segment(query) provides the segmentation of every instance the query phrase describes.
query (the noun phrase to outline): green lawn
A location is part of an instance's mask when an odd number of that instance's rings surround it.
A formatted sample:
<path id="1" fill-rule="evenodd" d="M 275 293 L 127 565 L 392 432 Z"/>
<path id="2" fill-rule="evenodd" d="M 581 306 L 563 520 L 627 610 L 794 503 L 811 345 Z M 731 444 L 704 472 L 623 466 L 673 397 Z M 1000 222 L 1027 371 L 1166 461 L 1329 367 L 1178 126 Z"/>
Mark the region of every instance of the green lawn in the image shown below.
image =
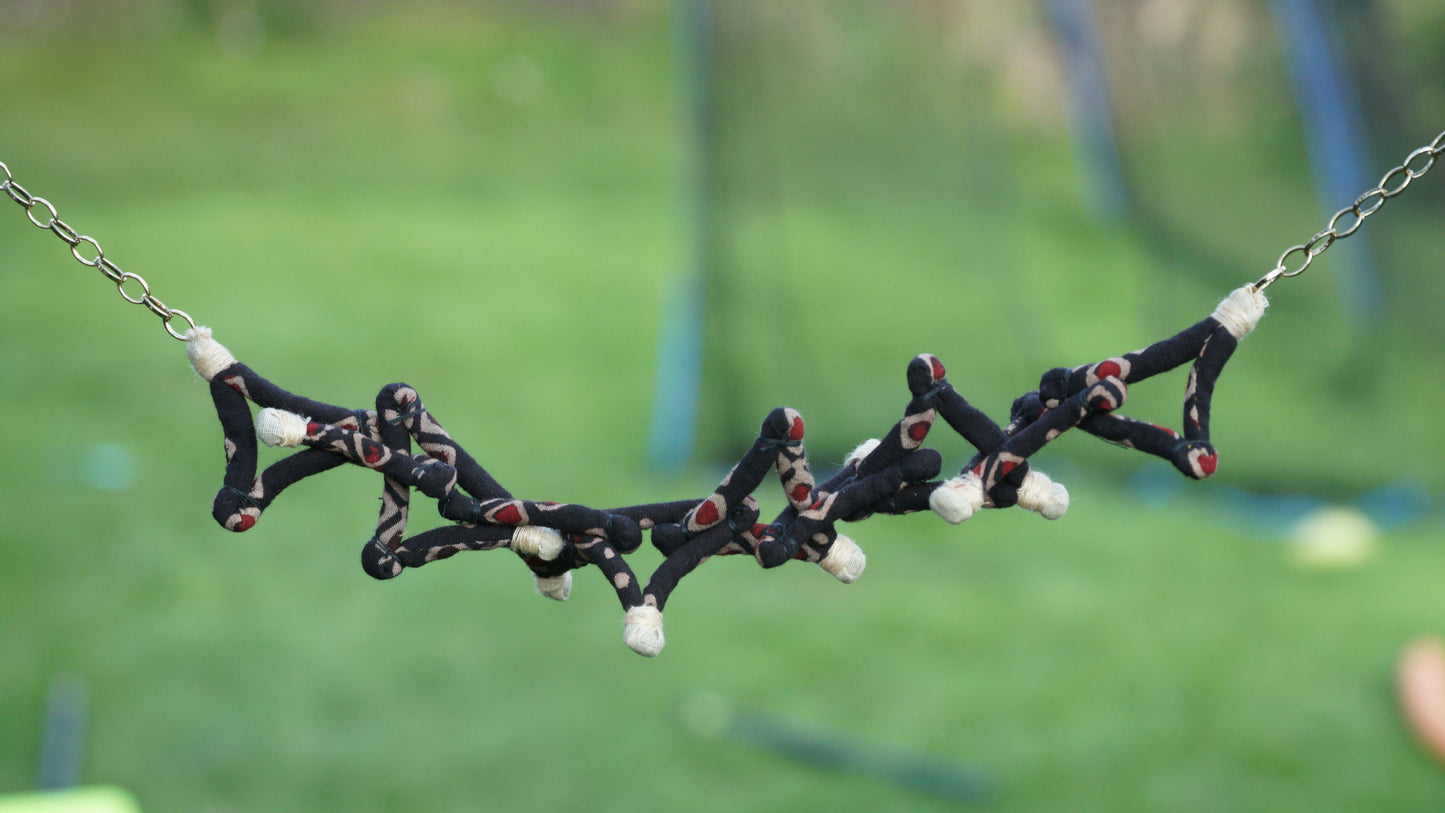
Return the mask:
<path id="1" fill-rule="evenodd" d="M 1276 305 L 1221 380 L 1214 427 L 1224 461 L 1216 479 L 1145 501 L 1130 486 L 1144 459 L 1069 435 L 1037 461 L 1071 488 L 1073 508 L 1056 523 L 1018 511 L 988 512 L 956 528 L 926 514 L 845 528 L 870 555 L 868 573 L 848 587 L 800 563 L 765 573 L 742 559 L 711 561 L 683 583 L 667 609 L 667 649 L 653 661 L 626 650 L 614 592 L 589 568 L 563 605 L 535 596 L 527 570 L 508 553 L 468 554 L 377 584 L 356 563 L 375 518 L 378 478 L 350 468 L 295 486 L 243 537 L 218 529 L 207 511 L 224 463 L 209 394 L 153 316 L 124 302 L 18 208 L 0 199 L 0 365 L 16 398 L 0 436 L 8 465 L 0 476 L 0 795 L 33 788 L 45 695 L 55 680 L 78 678 L 89 690 L 83 781 L 128 788 L 148 811 L 484 810 L 944 810 L 957 806 L 869 776 L 827 770 L 682 725 L 698 696 L 713 692 L 800 729 L 945 760 L 987 779 L 994 811 L 1197 811 L 1439 810 L 1445 780 L 1400 724 L 1392 688 L 1394 658 L 1414 636 L 1445 633 L 1445 531 L 1435 513 L 1388 531 L 1363 566 L 1325 571 L 1294 567 L 1278 521 L 1241 512 L 1236 494 L 1320 494 L 1342 502 L 1399 482 L 1442 491 L 1439 359 L 1439 177 L 1372 220 L 1393 299 L 1380 325 L 1343 324 L 1326 269 L 1272 288 Z M 688 262 L 685 135 L 664 5 L 622 2 L 590 15 L 511 4 L 424 3 L 279 18 L 259 55 L 244 60 L 223 54 L 193 13 L 157 2 L 48 25 L 0 22 L 0 162 L 171 306 L 187 310 L 259 373 L 314 398 L 361 408 L 389 381 L 412 383 L 447 428 L 517 495 L 605 506 L 702 495 L 771 407 L 786 403 L 809 417 L 809 449 L 820 468 L 897 419 L 907 399 L 902 368 L 916 352 L 938 353 L 961 392 L 997 416 L 1046 369 L 1129 351 L 1189 324 L 1319 226 L 1290 123 L 1271 108 L 1258 127 L 1181 127 L 1195 138 L 1166 137 L 1159 121 L 1125 123 L 1155 228 L 1096 224 L 1083 209 L 1063 128 L 1024 116 L 978 64 L 953 65 L 916 26 L 856 9 L 804 43 L 731 58 L 733 120 L 719 124 L 719 147 L 735 159 L 717 193 L 732 276 L 710 339 L 699 462 L 677 475 L 651 471 L 645 458 L 666 292 Z M 1126 412 L 1176 424 L 1183 373 L 1132 392 Z M 954 467 L 973 451 L 941 427 L 931 440 Z M 764 110 L 748 116 L 750 77 L 774 78 Z M 1245 107 L 1283 80 L 1240 90 Z M 412 530 L 439 523 L 419 500 Z M 644 549 L 634 567 L 649 573 L 659 557 Z M 926 106 L 908 101 L 923 72 Z"/>

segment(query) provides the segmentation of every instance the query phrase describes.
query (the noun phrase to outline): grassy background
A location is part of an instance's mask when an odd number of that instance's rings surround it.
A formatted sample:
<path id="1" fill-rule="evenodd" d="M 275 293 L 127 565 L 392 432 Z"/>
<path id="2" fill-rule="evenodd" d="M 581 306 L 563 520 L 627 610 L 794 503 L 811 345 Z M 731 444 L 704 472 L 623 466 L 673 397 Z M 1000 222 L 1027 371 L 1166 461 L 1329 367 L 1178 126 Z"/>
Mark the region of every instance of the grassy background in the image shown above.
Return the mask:
<path id="1" fill-rule="evenodd" d="M 1329 573 L 1292 568 L 1276 516 L 1240 512 L 1240 496 L 1309 494 L 1345 503 L 1398 483 L 1431 500 L 1445 487 L 1440 397 L 1442 186 L 1433 174 L 1369 224 L 1389 298 L 1379 323 L 1344 321 L 1328 265 L 1272 290 L 1277 304 L 1222 380 L 1214 425 L 1225 463 L 1215 480 L 1139 499 L 1159 467 L 1083 438 L 1064 438 L 1039 463 L 1071 486 L 1075 505 L 1060 523 L 1002 511 L 953 529 L 928 516 L 875 520 L 851 531 L 872 557 L 866 577 L 847 588 L 801 565 L 762 574 L 747 561 L 715 561 L 688 580 L 667 610 L 669 647 L 652 662 L 624 649 L 613 592 L 586 570 L 565 605 L 533 596 L 525 569 L 502 554 L 473 554 L 379 585 L 354 566 L 375 514 L 376 478 L 349 469 L 300 485 L 244 537 L 219 531 L 206 511 L 221 473 L 220 439 L 206 391 L 151 315 L 125 304 L 12 205 L 0 231 L 0 361 L 16 399 L 0 437 L 8 465 L 0 480 L 0 793 L 32 787 L 47 688 L 68 675 L 89 687 L 84 781 L 128 787 L 149 811 L 315 810 L 944 809 L 951 805 L 865 776 L 829 772 L 686 729 L 680 711 L 711 691 L 809 728 L 954 761 L 989 778 L 998 810 L 1438 810 L 1445 782 L 1397 721 L 1390 669 L 1404 642 L 1445 626 L 1445 548 L 1434 512 L 1392 529 L 1364 567 Z M 904 363 L 917 351 L 940 354 L 962 392 L 996 415 L 1044 369 L 1128 351 L 1189 324 L 1320 226 L 1276 51 L 1250 47 L 1211 72 L 1211 51 L 1120 40 L 1141 8 L 1103 3 L 1137 219 L 1101 224 L 1085 207 L 1037 19 L 968 3 L 889 7 L 813 2 L 719 19 L 713 261 L 728 269 L 710 336 L 700 462 L 679 475 L 652 471 L 645 458 L 667 290 L 688 262 L 688 139 L 665 4 L 258 4 L 265 39 L 217 5 L 75 3 L 63 19 L 52 5 L 0 4 L 0 161 L 170 305 L 187 310 L 264 376 L 323 401 L 363 406 L 390 380 L 412 383 L 451 431 L 518 495 L 607 505 L 703 494 L 769 408 L 784 402 L 808 415 L 813 457 L 828 460 L 897 419 Z M 1373 121 L 1382 170 L 1441 128 L 1426 11 L 1390 2 L 1373 8 L 1396 40 L 1397 105 Z M 1182 380 L 1133 390 L 1128 412 L 1173 423 Z M 1261 37 L 1262 9 L 1239 3 L 1233 23 Z M 934 440 L 950 460 L 971 451 L 945 432 Z"/>

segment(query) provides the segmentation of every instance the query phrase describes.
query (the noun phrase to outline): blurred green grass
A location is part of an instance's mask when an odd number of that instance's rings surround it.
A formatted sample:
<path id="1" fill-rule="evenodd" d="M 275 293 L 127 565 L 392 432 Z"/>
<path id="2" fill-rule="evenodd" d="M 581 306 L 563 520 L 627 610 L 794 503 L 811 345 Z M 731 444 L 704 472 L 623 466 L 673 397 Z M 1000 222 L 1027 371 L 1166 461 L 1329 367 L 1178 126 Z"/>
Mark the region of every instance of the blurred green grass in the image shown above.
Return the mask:
<path id="1" fill-rule="evenodd" d="M 1068 482 L 1076 503 L 1059 523 L 1003 511 L 952 529 L 927 516 L 875 520 L 850 531 L 870 555 L 870 571 L 848 588 L 805 566 L 763 573 L 746 561 L 714 561 L 686 581 L 667 611 L 669 646 L 654 662 L 625 651 L 613 592 L 586 570 L 562 606 L 533 595 L 525 569 L 504 554 L 471 554 L 377 585 L 354 565 L 375 514 L 376 478 L 350 469 L 298 486 L 243 537 L 218 530 L 206 511 L 221 472 L 220 438 L 205 389 L 150 315 L 123 302 L 11 205 L 0 238 L 7 295 L 0 327 L 0 364 L 23 404 L 1 428 L 0 530 L 8 566 L 0 580 L 0 793 L 32 786 L 45 688 L 58 675 L 78 675 L 92 691 L 84 778 L 131 788 L 149 810 L 945 809 L 945 804 L 864 777 L 835 775 L 683 730 L 678 709 L 699 691 L 714 691 L 803 723 L 953 759 L 992 778 L 1000 810 L 1437 810 L 1445 787 L 1397 721 L 1389 671 L 1401 645 L 1445 620 L 1439 521 L 1394 530 L 1363 568 L 1324 573 L 1295 570 L 1272 532 L 1220 508 L 1228 488 L 1309 489 L 1344 498 L 1405 478 L 1440 489 L 1439 453 L 1437 333 L 1438 194 L 1414 191 L 1369 225 L 1398 265 L 1391 318 L 1370 330 L 1342 327 L 1328 277 L 1292 283 L 1222 381 L 1215 427 L 1226 462 L 1218 478 L 1159 508 L 1120 490 L 1139 459 L 1069 437 L 1039 463 Z M 387 381 L 411 382 L 454 434 L 517 494 L 606 505 L 702 494 L 720 473 L 706 463 L 675 477 L 649 471 L 644 460 L 664 288 L 684 263 L 685 124 L 676 100 L 665 6 L 621 3 L 593 15 L 508 3 L 363 7 L 274 34 L 257 57 L 237 61 L 187 14 L 156 2 L 125 11 L 88 4 L 62 28 L 0 26 L 0 161 L 169 304 L 191 312 L 246 362 L 284 386 L 336 403 L 364 406 Z M 773 194 L 726 188 L 732 250 L 744 259 L 721 347 L 733 389 L 708 400 L 702 427 L 747 432 L 778 402 L 803 410 L 817 461 L 885 429 L 902 408 L 902 367 L 915 352 L 937 352 L 967 395 L 996 414 L 1045 367 L 1108 356 L 1179 329 L 1319 224 L 1288 154 L 1292 124 L 1277 114 L 1240 130 L 1126 131 L 1169 242 L 1086 216 L 1062 132 L 1019 118 L 1013 100 L 977 89 L 968 70 L 935 73 L 924 115 L 902 90 L 936 53 L 898 54 L 920 31 L 859 12 L 842 20 L 847 58 L 773 73 L 772 104 L 819 99 L 767 139 L 738 115 L 729 149 L 765 142 L 780 174 Z M 1183 382 L 1132 391 L 1129 411 L 1170 420 Z M 132 458 L 132 479 L 106 480 L 88 459 L 118 445 Z M 1374 350 L 1359 377 L 1341 374 L 1363 344 Z M 969 451 L 941 434 L 946 457 Z"/>

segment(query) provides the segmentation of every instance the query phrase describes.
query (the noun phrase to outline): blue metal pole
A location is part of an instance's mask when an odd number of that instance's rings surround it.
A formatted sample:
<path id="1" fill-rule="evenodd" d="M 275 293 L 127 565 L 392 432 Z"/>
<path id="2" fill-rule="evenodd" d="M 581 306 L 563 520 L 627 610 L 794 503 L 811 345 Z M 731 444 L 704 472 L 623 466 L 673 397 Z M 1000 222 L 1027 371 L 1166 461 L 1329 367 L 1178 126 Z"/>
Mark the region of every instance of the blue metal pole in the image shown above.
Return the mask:
<path id="1" fill-rule="evenodd" d="M 1129 201 L 1118 152 L 1110 103 L 1108 77 L 1103 48 L 1090 0 L 1046 0 L 1045 5 L 1063 67 L 1069 114 L 1086 204 L 1099 221 L 1120 221 L 1128 215 Z"/>
<path id="2" fill-rule="evenodd" d="M 1286 58 L 1287 71 L 1303 121 L 1305 141 L 1323 212 L 1327 217 L 1352 202 L 1374 182 L 1364 174 L 1365 150 L 1358 99 L 1334 46 L 1333 25 L 1316 0 L 1271 0 L 1270 6 Z M 1379 315 L 1383 298 L 1367 236 L 1362 230 L 1349 241 L 1337 245 L 1336 277 L 1345 312 L 1360 321 L 1370 321 Z"/>
<path id="3" fill-rule="evenodd" d="M 685 264 L 666 295 L 661 323 L 649 458 L 654 468 L 676 470 L 688 464 L 694 452 L 703 354 L 708 199 L 711 128 L 711 74 L 712 18 L 711 0 L 680 0 L 674 7 L 673 43 L 680 69 L 679 96 L 687 113 L 689 149 L 684 198 Z"/>

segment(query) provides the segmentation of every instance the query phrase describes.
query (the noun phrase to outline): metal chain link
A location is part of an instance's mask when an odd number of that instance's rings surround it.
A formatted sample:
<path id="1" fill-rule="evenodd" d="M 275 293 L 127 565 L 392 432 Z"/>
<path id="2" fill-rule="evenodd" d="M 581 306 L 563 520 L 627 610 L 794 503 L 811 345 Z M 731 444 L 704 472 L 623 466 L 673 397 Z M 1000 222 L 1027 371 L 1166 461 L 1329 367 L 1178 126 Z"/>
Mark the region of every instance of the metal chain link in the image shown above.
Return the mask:
<path id="1" fill-rule="evenodd" d="M 1279 258 L 1275 267 L 1254 284 L 1255 289 L 1262 291 L 1279 278 L 1296 276 L 1304 272 L 1314 260 L 1338 240 L 1348 237 L 1355 233 L 1367 217 L 1380 209 L 1387 200 L 1403 192 L 1413 180 L 1426 174 L 1445 151 L 1445 132 L 1441 132 L 1432 142 L 1411 152 L 1402 163 L 1385 174 L 1376 186 L 1358 197 L 1351 206 L 1341 209 L 1332 216 L 1324 229 L 1304 243 L 1290 247 Z M 1290 268 L 1290 262 L 1296 263 L 1298 267 Z"/>
<path id="2" fill-rule="evenodd" d="M 185 311 L 169 307 L 151 293 L 149 284 L 139 275 L 123 271 L 106 257 L 101 247 L 95 239 L 78 233 L 70 225 L 59 219 L 56 207 L 44 198 L 34 196 L 14 180 L 8 166 L 0 161 L 0 190 L 25 209 L 27 217 L 33 225 L 52 232 L 69 246 L 74 258 L 85 266 L 98 269 L 105 277 L 115 284 L 121 296 L 130 303 L 144 306 L 161 319 L 168 334 L 179 340 L 185 340 L 185 334 L 178 331 L 172 323 L 178 317 L 191 328 L 197 327 L 194 321 Z"/>
<path id="3" fill-rule="evenodd" d="M 1275 267 L 1253 284 L 1260 292 L 1280 278 L 1298 276 L 1337 241 L 1355 233 L 1367 217 L 1379 210 L 1387 200 L 1400 194 L 1416 179 L 1426 174 L 1445 151 L 1445 130 L 1430 143 L 1412 151 L 1400 165 L 1387 172 L 1375 187 L 1360 195 L 1353 204 L 1338 211 L 1330 219 L 1324 229 L 1305 242 L 1286 249 L 1278 259 Z M 132 304 L 144 305 L 161 319 L 167 332 L 176 339 L 185 340 L 185 336 L 171 324 L 175 318 L 183 319 L 191 329 L 195 327 L 195 321 L 184 311 L 169 307 L 151 293 L 148 283 L 138 275 L 123 271 L 107 258 L 96 239 L 80 234 L 59 218 L 55 206 L 46 199 L 32 195 L 15 181 L 7 165 L 0 161 L 0 190 L 25 209 L 27 217 L 34 226 L 51 231 L 69 246 L 75 259 L 82 264 L 99 270 L 116 285 L 121 296 Z M 127 283 L 140 288 L 139 296 L 134 296 L 126 290 Z M 41 217 L 36 216 L 36 208 L 44 210 Z M 1297 262 L 1298 267 L 1290 268 L 1291 261 Z"/>

